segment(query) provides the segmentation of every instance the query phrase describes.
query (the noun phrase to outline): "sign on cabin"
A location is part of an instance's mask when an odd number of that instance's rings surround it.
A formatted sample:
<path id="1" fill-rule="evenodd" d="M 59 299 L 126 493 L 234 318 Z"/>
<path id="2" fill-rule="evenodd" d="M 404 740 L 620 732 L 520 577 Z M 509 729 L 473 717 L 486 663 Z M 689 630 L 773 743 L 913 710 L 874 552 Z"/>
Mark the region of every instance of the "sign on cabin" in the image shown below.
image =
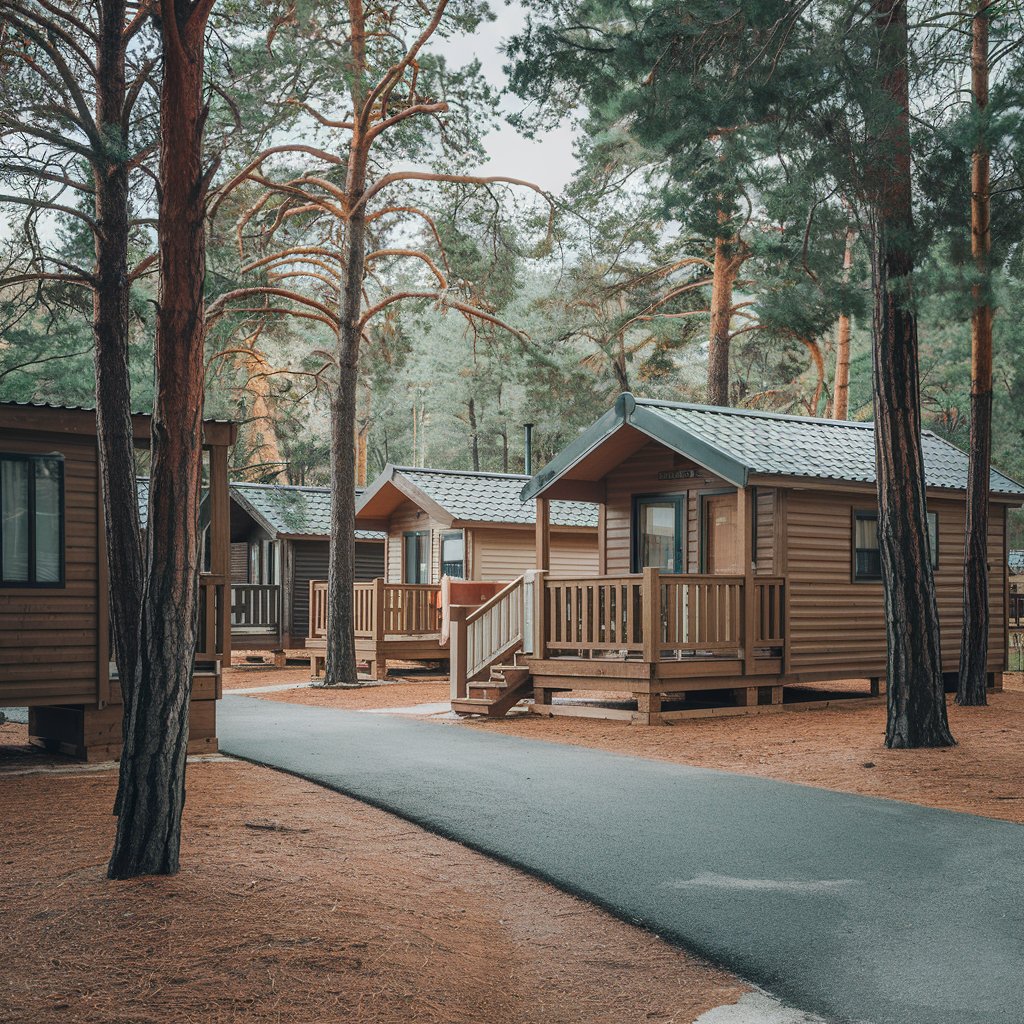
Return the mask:
<path id="1" fill-rule="evenodd" d="M 699 470 L 693 469 L 675 469 L 673 470 L 664 470 L 658 472 L 658 481 L 665 481 L 696 478 L 701 475 Z"/>

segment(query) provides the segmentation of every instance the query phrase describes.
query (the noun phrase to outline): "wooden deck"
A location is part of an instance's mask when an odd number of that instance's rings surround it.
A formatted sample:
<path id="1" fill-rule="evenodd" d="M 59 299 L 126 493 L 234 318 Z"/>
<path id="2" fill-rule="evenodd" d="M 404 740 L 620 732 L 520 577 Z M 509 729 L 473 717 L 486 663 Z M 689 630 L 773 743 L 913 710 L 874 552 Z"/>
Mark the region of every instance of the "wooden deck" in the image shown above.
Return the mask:
<path id="1" fill-rule="evenodd" d="M 388 661 L 448 661 L 449 651 L 441 642 L 441 611 L 440 586 L 425 584 L 395 584 L 379 579 L 354 585 L 355 638 L 357 659 L 367 664 L 369 674 L 376 678 L 386 675 Z M 327 581 L 315 580 L 310 582 L 310 633 L 305 646 L 310 652 L 314 676 L 320 676 L 325 658 L 327 630 Z"/>

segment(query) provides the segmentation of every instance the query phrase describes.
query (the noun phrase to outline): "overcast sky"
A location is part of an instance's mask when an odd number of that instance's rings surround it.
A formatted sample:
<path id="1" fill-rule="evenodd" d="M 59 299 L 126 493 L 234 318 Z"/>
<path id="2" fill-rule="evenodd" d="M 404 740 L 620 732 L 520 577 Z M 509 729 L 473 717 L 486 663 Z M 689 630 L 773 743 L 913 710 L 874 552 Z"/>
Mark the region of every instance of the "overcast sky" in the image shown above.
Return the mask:
<path id="1" fill-rule="evenodd" d="M 490 160 L 484 167 L 472 169 L 530 180 L 555 193 L 560 192 L 570 179 L 575 168 L 572 146 L 572 130 L 567 124 L 534 140 L 525 139 L 507 123 L 500 123 L 485 141 Z M 473 36 L 445 41 L 440 48 L 452 63 L 465 63 L 474 56 L 480 60 L 485 75 L 494 88 L 503 89 L 507 84 L 503 69 L 505 62 L 504 43 L 523 26 L 526 6 L 518 0 L 506 4 L 499 0 L 492 0 L 496 21 L 483 23 Z M 505 97 L 505 112 L 515 111 L 520 103 L 516 97 Z"/>

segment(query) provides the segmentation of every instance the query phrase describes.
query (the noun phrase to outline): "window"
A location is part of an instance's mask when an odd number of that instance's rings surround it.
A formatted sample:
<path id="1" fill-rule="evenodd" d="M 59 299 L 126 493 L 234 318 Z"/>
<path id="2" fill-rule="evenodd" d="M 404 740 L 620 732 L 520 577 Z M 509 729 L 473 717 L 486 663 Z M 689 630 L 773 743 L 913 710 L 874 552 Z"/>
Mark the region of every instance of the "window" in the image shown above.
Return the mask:
<path id="1" fill-rule="evenodd" d="M 441 573 L 454 578 L 465 579 L 465 544 L 463 530 L 445 532 L 441 538 Z"/>
<path id="2" fill-rule="evenodd" d="M 881 580 L 881 566 L 878 536 L 878 514 L 873 511 L 854 511 L 854 580 Z M 927 516 L 928 541 L 932 567 L 938 567 L 938 526 L 937 513 L 929 512 Z"/>
<path id="3" fill-rule="evenodd" d="M 0 454 L 0 586 L 61 586 L 64 578 L 64 535 L 63 458 L 57 455 L 39 456 Z"/>
<path id="4" fill-rule="evenodd" d="M 430 575 L 430 531 L 415 531 L 405 533 L 403 537 L 404 555 L 404 582 L 408 584 L 415 584 L 428 583 Z"/>
<path id="5" fill-rule="evenodd" d="M 682 572 L 686 495 L 677 495 L 635 498 L 633 512 L 633 572 L 639 572 L 646 567 L 657 567 L 663 571 L 677 573 Z"/>

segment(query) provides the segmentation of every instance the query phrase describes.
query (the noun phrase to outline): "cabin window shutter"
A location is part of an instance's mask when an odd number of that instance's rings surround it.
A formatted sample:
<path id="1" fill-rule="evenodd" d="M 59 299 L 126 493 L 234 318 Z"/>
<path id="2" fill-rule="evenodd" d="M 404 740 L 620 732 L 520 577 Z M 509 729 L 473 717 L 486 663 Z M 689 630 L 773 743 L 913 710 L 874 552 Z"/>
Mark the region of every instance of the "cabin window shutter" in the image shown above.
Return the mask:
<path id="1" fill-rule="evenodd" d="M 64 579 L 64 517 L 63 458 L 57 455 L 29 456 L 18 454 L 0 454 L 0 586 L 62 586 Z"/>

